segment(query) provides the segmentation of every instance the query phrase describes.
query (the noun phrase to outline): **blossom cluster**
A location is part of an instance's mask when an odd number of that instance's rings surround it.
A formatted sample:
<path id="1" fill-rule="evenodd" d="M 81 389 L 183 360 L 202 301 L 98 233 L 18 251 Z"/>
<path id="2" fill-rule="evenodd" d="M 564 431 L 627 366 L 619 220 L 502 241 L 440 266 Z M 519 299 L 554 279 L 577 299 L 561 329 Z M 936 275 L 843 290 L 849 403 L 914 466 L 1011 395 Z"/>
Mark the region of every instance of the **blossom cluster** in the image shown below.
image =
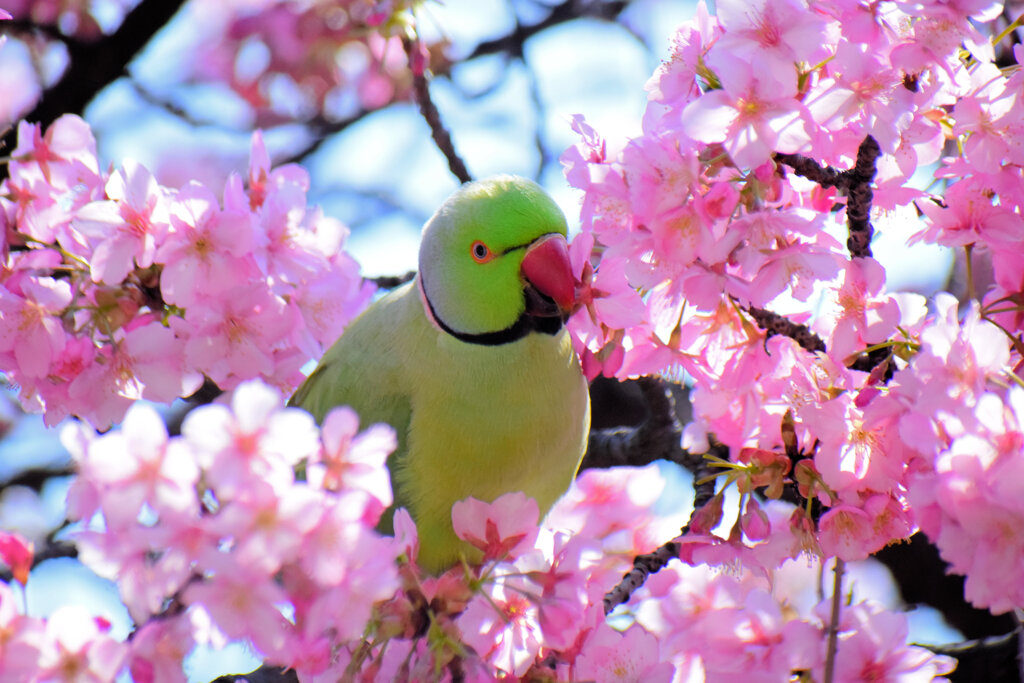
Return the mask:
<path id="1" fill-rule="evenodd" d="M 192 0 L 183 7 L 198 30 L 187 38 L 194 46 L 177 77 L 184 86 L 218 84 L 250 109 L 252 124 L 263 128 L 294 121 L 304 121 L 324 115 L 334 120 L 349 116 L 361 108 L 372 110 L 409 97 L 411 85 L 401 38 L 410 25 L 410 0 L 313 0 Z M 20 22 L 27 22 L 44 30 L 13 30 L 11 35 L 23 45 L 28 62 L 53 61 L 57 34 L 88 43 L 102 39 L 137 3 L 119 0 L 98 4 L 88 0 L 6 0 L 3 8 Z M 0 107 L 7 124 L 29 111 L 49 83 L 28 63 L 11 64 L 25 88 L 14 101 Z"/>
<path id="2" fill-rule="evenodd" d="M 253 136 L 251 162 L 245 179 L 235 174 L 228 180 L 222 202 L 208 189 L 195 181 L 176 190 L 159 185 L 145 168 L 129 159 L 110 173 L 100 169 L 89 125 L 71 114 L 60 118 L 43 134 L 38 126 L 23 122 L 0 192 L 3 261 L 0 265 L 0 368 L 17 387 L 24 407 L 43 413 L 49 425 L 70 414 L 85 418 L 98 428 L 110 427 L 139 398 L 165 403 L 194 392 L 206 377 L 225 390 L 256 376 L 287 390 L 301 382 L 301 366 L 321 353 L 368 300 L 373 288 L 361 280 L 357 263 L 342 249 L 348 229 L 306 204 L 309 176 L 295 164 L 272 170 L 260 134 Z"/>
<path id="3" fill-rule="evenodd" d="M 257 381 L 241 384 L 227 402 L 198 408 L 187 417 L 180 436 L 169 437 L 160 416 L 148 404 L 135 404 L 120 429 L 103 435 L 73 423 L 61 435 L 81 472 L 67 495 L 70 516 L 84 523 L 74 534 L 82 562 L 100 575 L 114 579 L 136 626 L 127 643 L 112 638 L 109 621 L 77 607 L 62 608 L 45 620 L 21 615 L 14 590 L 0 583 L 0 677 L 29 681 L 113 680 L 126 669 L 139 683 L 184 681 L 183 661 L 197 643 L 218 647 L 230 641 L 247 641 L 268 664 L 293 668 L 302 681 L 335 680 L 619 680 L 721 680 L 757 674 L 765 681 L 787 680 L 791 671 L 820 671 L 826 658 L 828 609 L 811 603 L 800 613 L 780 607 L 795 595 L 773 585 L 772 574 L 742 568 L 730 573 L 676 564 L 657 575 L 634 599 L 632 624 L 614 629 L 605 621 L 601 597 L 638 554 L 651 551 L 680 521 L 652 513 L 666 483 L 656 466 L 585 472 L 541 526 L 535 501 L 513 492 L 490 503 L 469 499 L 456 504 L 451 515 L 457 535 L 480 550 L 480 560 L 431 577 L 418 570 L 416 528 L 403 509 L 394 514 L 395 539 L 380 536 L 373 527 L 392 500 L 385 459 L 396 443 L 393 430 L 380 424 L 358 432 L 358 419 L 347 407 L 333 410 L 319 430 L 305 411 L 284 407 L 281 393 Z M 950 670 L 952 661 L 907 644 L 905 616 L 859 601 L 844 610 L 840 623 L 842 680 L 858 680 L 869 671 L 880 678 L 906 676 L 925 681 Z M 775 502 L 765 507 L 771 528 L 760 546 L 778 561 L 801 555 L 788 532 L 789 506 Z"/>
<path id="4" fill-rule="evenodd" d="M 116 580 L 123 601 L 138 628 L 123 656 L 136 681 L 183 681 L 182 659 L 197 641 L 218 646 L 232 639 L 248 639 L 268 660 L 312 676 L 328 667 L 340 646 L 361 636 L 375 602 L 391 597 L 398 586 L 396 559 L 400 545 L 373 530 L 383 511 L 393 501 L 384 459 L 397 445 L 392 428 L 377 424 L 358 434 L 358 418 L 347 408 L 334 409 L 319 430 L 305 410 L 284 407 L 281 393 L 257 381 L 241 384 L 228 404 L 213 404 L 193 411 L 183 423 L 181 436 L 169 437 L 161 417 L 149 405 L 138 403 L 129 411 L 120 430 L 99 436 L 84 426 L 70 424 L 61 435 L 80 472 L 68 494 L 69 516 L 87 523 L 75 536 L 80 559 L 98 574 Z M 294 470 L 301 465 L 306 477 L 298 480 Z"/>
<path id="5" fill-rule="evenodd" d="M 351 115 L 354 104 L 372 110 L 406 98 L 412 89 L 401 39 L 409 23 L 409 0 L 361 0 L 298 2 L 294 0 L 267 0 L 238 2 L 202 1 L 194 4 L 207 36 L 197 42 L 197 49 L 189 67 L 189 80 L 225 84 L 254 111 L 256 125 L 269 126 L 292 120 L 305 120 L 322 114 L 335 118 Z"/>
<path id="6" fill-rule="evenodd" d="M 596 273 L 586 310 L 571 321 L 586 372 L 622 378 L 667 371 L 692 377 L 695 421 L 686 431 L 691 447 L 707 449 L 709 436 L 730 449 L 730 461 L 716 464 L 743 495 L 739 528 L 755 539 L 763 522 L 753 490 L 778 498 L 784 484 L 795 484 L 802 499 L 823 505 L 818 519 L 798 509 L 790 525 L 815 553 L 858 560 L 922 528 L 937 542 L 955 571 L 968 574 L 968 598 L 1000 612 L 1020 605 L 1024 575 L 983 569 L 1020 565 L 1019 543 L 1005 540 L 1019 514 L 1012 492 L 992 490 L 1024 457 L 1012 395 L 998 387 L 1018 381 L 1020 350 L 1011 343 L 1022 327 L 1024 208 L 1021 48 L 1013 48 L 1014 66 L 997 67 L 994 45 L 1006 37 L 993 27 L 991 43 L 978 26 L 994 27 L 1002 6 L 996 2 L 881 2 L 868 5 L 827 0 L 720 0 L 712 17 L 701 3 L 695 19 L 676 33 L 670 58 L 651 77 L 642 134 L 615 149 L 579 116 L 572 123 L 582 140 L 561 157 L 569 183 L 582 191 L 582 232 L 571 247 L 577 269 Z M 984 304 L 959 322 L 955 302 L 939 297 L 932 306 L 920 295 L 887 291 L 885 269 L 872 257 L 846 249 L 836 235 L 865 208 L 879 228 L 908 238 L 962 249 L 969 266 L 991 262 L 992 284 L 971 281 L 967 290 Z M 852 168 L 868 135 L 879 147 L 873 195 L 849 196 L 799 175 L 790 165 L 794 154 L 837 170 Z M 913 175 L 932 172 L 941 191 L 931 195 L 910 182 Z M 805 332 L 786 336 L 769 324 L 773 311 Z M 971 452 L 972 469 L 964 469 L 965 449 Z M 994 438 L 1001 446 L 979 448 Z M 703 516 L 718 522 L 711 507 Z"/>

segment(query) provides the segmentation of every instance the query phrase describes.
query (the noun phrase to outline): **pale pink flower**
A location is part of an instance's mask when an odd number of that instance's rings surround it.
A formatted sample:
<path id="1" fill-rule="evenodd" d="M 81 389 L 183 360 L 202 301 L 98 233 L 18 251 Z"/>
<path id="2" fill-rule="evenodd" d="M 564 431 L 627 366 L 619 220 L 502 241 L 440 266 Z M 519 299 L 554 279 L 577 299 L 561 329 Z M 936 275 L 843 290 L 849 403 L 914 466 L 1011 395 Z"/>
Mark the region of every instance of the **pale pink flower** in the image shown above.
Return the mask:
<path id="1" fill-rule="evenodd" d="M 96 153 L 96 144 L 90 126 L 77 115 L 65 114 L 52 123 L 43 135 L 40 125 L 21 121 L 18 127 L 18 143 L 12 153 L 11 171 L 13 176 L 22 164 L 34 164 L 39 167 L 47 183 L 65 188 L 72 188 L 77 184 L 83 171 L 91 174 L 95 179 L 99 180 L 99 169 Z"/>
<path id="2" fill-rule="evenodd" d="M 838 36 L 825 17 L 809 7 L 804 0 L 717 0 L 716 15 L 724 31 L 714 46 L 714 53 L 727 53 L 749 64 L 755 64 L 773 80 L 790 89 L 796 82 L 795 63 L 803 62 L 810 66 L 822 60 Z"/>
<path id="3" fill-rule="evenodd" d="M 302 336 L 297 341 L 310 355 L 318 355 L 340 336 L 345 326 L 361 312 L 370 301 L 376 288 L 371 282 L 361 278 L 358 265 L 348 254 L 338 254 L 331 262 L 329 267 L 325 267 L 317 274 L 304 278 L 289 297 L 289 305 L 297 308 L 303 324 L 301 328 Z"/>
<path id="4" fill-rule="evenodd" d="M 184 659 L 195 646 L 191 626 L 187 619 L 176 617 L 168 617 L 162 619 L 149 621 L 136 631 L 131 640 L 131 650 L 129 668 L 134 683 L 184 683 L 187 679 L 183 666 Z"/>
<path id="5" fill-rule="evenodd" d="M 257 377 L 273 377 L 277 369 L 273 351 L 287 338 L 296 322 L 294 316 L 279 296 L 274 296 L 262 282 L 252 282 L 247 286 L 221 292 L 218 297 L 208 296 L 194 303 L 186 311 L 184 320 L 174 318 L 171 323 L 176 332 L 186 338 L 185 347 L 186 359 L 189 365 L 201 371 L 223 388 L 232 388 L 242 381 Z"/>
<path id="6" fill-rule="evenodd" d="M 994 64 L 982 63 L 971 74 L 972 83 L 978 84 L 976 91 L 958 99 L 953 111 L 954 124 L 952 133 L 966 137 L 963 146 L 965 159 L 978 170 L 987 173 L 997 173 L 1001 170 L 1004 160 L 1017 165 L 1024 163 L 1024 107 L 1019 94 Z"/>
<path id="7" fill-rule="evenodd" d="M 104 507 L 110 521 L 134 522 L 144 503 L 159 514 L 162 510 L 171 510 L 180 514 L 198 513 L 195 487 L 199 480 L 200 472 L 192 454 L 181 441 L 169 441 L 164 421 L 151 406 L 137 402 L 128 410 L 120 429 L 101 436 L 91 441 L 84 459 L 79 461 L 79 470 L 82 476 L 103 487 L 111 505 Z"/>
<path id="8" fill-rule="evenodd" d="M 868 346 L 885 341 L 896 331 L 896 327 L 900 322 L 900 307 L 898 301 L 884 294 L 885 271 L 877 261 L 871 258 L 858 258 L 845 262 L 841 269 L 841 281 L 837 287 L 828 289 L 821 316 L 826 321 L 829 332 L 826 342 L 829 352 L 837 362 L 844 362 L 852 353 L 861 351 Z"/>
<path id="9" fill-rule="evenodd" d="M 20 281 L 21 296 L 0 286 L 0 351 L 11 351 L 17 364 L 17 370 L 28 377 L 42 377 L 48 374 L 51 364 L 63 350 L 67 336 L 59 316 L 71 302 L 72 294 L 68 280 L 58 280 L 48 277 L 35 277 L 29 276 Z"/>
<path id="10" fill-rule="evenodd" d="M 931 681 L 955 669 L 955 660 L 949 657 L 934 654 L 925 648 L 907 645 L 907 620 L 906 615 L 882 610 L 877 607 L 861 603 L 843 610 L 840 623 L 840 633 L 835 665 L 835 680 L 839 683 L 851 683 L 868 680 L 890 682 Z M 816 610 L 823 620 L 828 620 L 827 603 L 821 603 Z M 824 674 L 820 662 L 815 668 L 814 677 L 819 678 Z"/>
<path id="11" fill-rule="evenodd" d="M 212 569 L 215 573 L 202 581 L 190 584 L 183 594 L 183 601 L 194 608 L 201 607 L 210 617 L 214 628 L 230 639 L 249 639 L 261 654 L 278 662 L 289 656 L 289 646 L 295 627 L 284 617 L 277 605 L 287 604 L 287 595 L 274 579 L 260 572 L 256 572 L 226 556 L 222 556 Z"/>
<path id="12" fill-rule="evenodd" d="M 806 127 L 810 114 L 795 97 L 795 82 L 788 85 L 756 71 L 753 64 L 729 55 L 721 57 L 716 67 L 722 79 L 723 89 L 709 91 L 686 106 L 681 115 L 681 130 L 690 137 L 703 143 L 722 143 L 734 163 L 741 168 L 753 168 L 769 161 L 773 152 L 800 152 L 810 140 Z"/>
<path id="13" fill-rule="evenodd" d="M 73 227 L 87 238 L 93 246 L 90 265 L 93 281 L 110 284 L 119 284 L 134 267 L 147 268 L 153 263 L 158 245 L 169 228 L 168 202 L 163 191 L 148 170 L 132 160 L 124 160 L 123 168 L 110 176 L 106 186 L 107 201 L 92 202 L 77 211 Z"/>
<path id="14" fill-rule="evenodd" d="M 602 623 L 587 638 L 574 666 L 574 676 L 576 680 L 591 680 L 597 683 L 668 683 L 673 680 L 674 667 L 671 662 L 661 660 L 658 639 L 638 625 L 634 625 L 624 632 L 619 632 Z"/>
<path id="15" fill-rule="evenodd" d="M 110 513 L 108 530 L 101 532 L 85 530 L 74 534 L 80 561 L 98 575 L 116 582 L 121 599 L 134 620 L 142 622 L 164 609 L 167 599 L 184 586 L 191 574 L 192 568 L 188 560 L 183 554 L 172 549 L 164 549 L 163 544 L 167 537 L 160 525 L 148 526 Z M 116 494 L 106 493 L 105 508 L 116 513 Z"/>
<path id="16" fill-rule="evenodd" d="M 391 483 L 386 464 L 387 457 L 398 446 L 394 428 L 384 424 L 374 424 L 358 435 L 359 418 L 351 408 L 343 406 L 331 410 L 324 419 L 321 429 L 322 449 L 307 465 L 307 479 L 312 486 L 334 491 L 343 490 L 364 492 L 375 504 L 367 512 L 370 516 L 370 522 L 375 523 L 379 516 L 393 501 Z"/>
<path id="17" fill-rule="evenodd" d="M 122 418 L 132 401 L 142 398 L 168 403 L 179 397 L 191 394 L 199 387 L 202 378 L 198 374 L 184 372 L 181 343 L 173 332 L 159 323 L 140 318 L 133 329 L 116 336 L 117 343 L 102 347 L 93 363 L 82 370 L 69 386 L 69 396 L 75 403 L 73 411 L 88 419 L 95 427 L 103 429 Z"/>
<path id="18" fill-rule="evenodd" d="M 0 582 L 0 677 L 14 681 L 29 680 L 37 673 L 41 649 L 46 639 L 41 621 L 21 614 L 19 610 L 20 601 L 7 583 Z"/>
<path id="19" fill-rule="evenodd" d="M 846 392 L 830 400 L 803 409 L 801 416 L 811 425 L 820 443 L 813 461 L 826 484 L 835 491 L 853 490 L 858 491 L 869 490 L 881 492 L 891 491 L 901 481 L 908 453 L 898 437 L 894 422 L 857 407 L 850 393 Z"/>
<path id="20" fill-rule="evenodd" d="M 320 511 L 325 504 L 325 494 L 302 484 L 294 484 L 290 486 L 274 485 L 253 478 L 232 498 L 223 504 L 216 515 L 209 520 L 208 527 L 213 533 L 232 542 L 231 553 L 234 561 L 249 568 L 252 572 L 264 572 L 266 576 L 272 575 L 284 564 L 298 559 L 302 553 L 304 536 L 317 524 Z"/>
<path id="21" fill-rule="evenodd" d="M 77 605 L 67 605 L 59 608 L 47 618 L 45 627 L 46 637 L 42 644 L 36 675 L 38 679 L 60 683 L 113 683 L 124 666 L 128 651 L 128 647 L 109 636 L 101 621 L 88 613 L 85 608 Z"/>
<path id="22" fill-rule="evenodd" d="M 511 560 L 534 546 L 538 531 L 539 512 L 536 501 L 521 492 L 513 492 L 500 496 L 491 504 L 471 497 L 455 503 L 452 509 L 452 521 L 455 535 L 484 552 L 484 560 Z"/>
<path id="23" fill-rule="evenodd" d="M 543 644 L 543 636 L 538 619 L 537 607 L 519 584 L 524 582 L 509 579 L 486 584 L 483 588 L 484 593 L 473 598 L 457 621 L 464 642 L 475 650 L 477 654 L 501 671 L 516 677 L 522 677 L 533 663 Z"/>
<path id="24" fill-rule="evenodd" d="M 281 393 L 254 379 L 240 385 L 231 396 L 231 407 L 217 404 L 206 406 L 191 412 L 182 424 L 182 434 L 195 452 L 209 484 L 215 487 L 219 498 L 226 501 L 235 497 L 254 480 L 264 480 L 276 487 L 288 488 L 294 480 L 292 466 L 316 453 L 320 447 L 315 422 L 308 412 L 295 408 L 284 408 Z"/>
<path id="25" fill-rule="evenodd" d="M 206 298 L 222 296 L 231 288 L 246 283 L 258 274 L 255 263 L 247 256 L 256 246 L 251 215 L 239 212 L 222 212 L 213 193 L 197 183 L 190 183 L 177 194 L 170 210 L 171 228 L 164 243 L 157 250 L 155 261 L 163 265 L 160 284 L 162 295 L 167 302 L 187 308 Z"/>
<path id="26" fill-rule="evenodd" d="M 1004 206 L 993 203 L 993 196 L 989 188 L 979 180 L 967 179 L 955 183 L 946 190 L 942 198 L 945 208 L 930 200 L 923 200 L 916 203 L 928 220 L 926 228 L 913 238 L 949 246 L 963 246 L 980 242 L 1019 243 L 1024 225 L 1024 218 Z"/>
<path id="27" fill-rule="evenodd" d="M 392 540 L 381 536 L 366 526 L 355 522 L 340 507 L 327 511 L 319 526 L 307 540 L 310 554 L 303 553 L 300 564 L 318 584 L 305 618 L 298 624 L 305 636 L 326 635 L 339 642 L 351 640 L 361 636 L 374 609 L 374 605 L 392 597 L 400 586 L 396 557 L 396 547 Z"/>

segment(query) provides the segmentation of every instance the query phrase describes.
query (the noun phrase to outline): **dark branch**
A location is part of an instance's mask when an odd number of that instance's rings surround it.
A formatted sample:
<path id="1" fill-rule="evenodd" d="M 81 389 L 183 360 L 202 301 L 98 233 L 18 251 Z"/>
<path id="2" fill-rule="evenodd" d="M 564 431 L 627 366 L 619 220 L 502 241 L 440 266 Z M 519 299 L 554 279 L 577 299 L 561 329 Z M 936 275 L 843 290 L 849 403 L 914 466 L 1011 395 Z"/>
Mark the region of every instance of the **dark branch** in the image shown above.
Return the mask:
<path id="1" fill-rule="evenodd" d="M 971 683 L 977 681 L 1020 681 L 1020 641 L 1021 633 L 1019 629 L 1005 635 L 949 645 L 920 645 L 934 653 L 951 656 L 957 659 L 957 668 L 947 677 L 955 683 Z"/>
<path id="2" fill-rule="evenodd" d="M 553 26 L 580 18 L 587 17 L 611 21 L 616 19 L 628 5 L 630 1 L 598 2 L 581 3 L 577 0 L 566 0 L 560 4 L 553 7 L 550 14 L 538 23 L 526 26 L 517 23 L 516 27 L 511 33 L 496 39 L 480 43 L 463 61 L 467 61 L 481 56 L 497 54 L 506 54 L 512 57 L 522 57 L 524 44 L 531 37 Z"/>
<path id="3" fill-rule="evenodd" d="M 90 43 L 65 41 L 68 51 L 68 66 L 61 78 L 54 86 L 45 91 L 33 110 L 26 116 L 26 120 L 39 123 L 45 128 L 65 113 L 81 113 L 98 92 L 126 73 L 126 67 L 135 56 L 176 13 L 186 0 L 142 0 L 124 19 L 117 31 L 111 35 Z M 11 150 L 15 148 L 17 128 L 13 128 L 2 139 L 3 149 Z M 0 175 L 6 176 L 6 166 L 0 168 Z"/>
<path id="4" fill-rule="evenodd" d="M 637 381 L 647 406 L 648 415 L 644 422 L 635 427 L 624 427 L 592 431 L 589 437 L 588 448 L 579 469 L 625 466 L 642 466 L 660 459 L 671 460 L 694 472 L 702 456 L 690 454 L 681 447 L 682 428 L 677 417 L 675 402 L 670 390 L 661 380 L 655 377 L 644 377 Z"/>
<path id="5" fill-rule="evenodd" d="M 416 271 L 409 271 L 403 275 L 393 276 L 380 276 L 372 278 L 366 278 L 366 280 L 375 284 L 378 288 L 385 289 L 394 289 L 414 279 L 416 275 Z"/>
<path id="6" fill-rule="evenodd" d="M 849 233 L 847 247 L 852 257 L 871 257 L 870 242 L 874 232 L 870 222 L 870 213 L 873 196 L 871 183 L 876 173 L 876 162 L 881 153 L 880 147 L 875 139 L 869 135 L 863 140 L 858 149 L 855 165 L 853 169 L 842 171 L 826 166 L 821 166 L 814 160 L 801 155 L 779 153 L 775 154 L 775 161 L 791 166 L 796 174 L 807 178 L 824 187 L 835 187 L 847 194 L 847 221 Z"/>
<path id="7" fill-rule="evenodd" d="M 55 478 L 75 475 L 75 470 L 70 466 L 65 467 L 53 468 L 42 467 L 25 469 L 21 471 L 16 475 L 0 484 L 0 490 L 10 487 L 17 486 L 24 486 L 37 491 L 41 491 L 45 484 Z"/>
<path id="8" fill-rule="evenodd" d="M 682 528 L 679 536 L 650 553 L 634 557 L 633 567 L 612 590 L 605 594 L 603 601 L 603 612 L 607 615 L 619 605 L 628 601 L 633 593 L 642 586 L 650 575 L 659 571 L 672 559 L 678 557 L 680 549 L 679 539 L 689 534 L 690 526 L 698 512 L 713 498 L 715 490 L 715 480 L 710 478 L 712 472 L 706 461 L 702 461 L 702 465 L 694 474 L 694 491 L 693 512 L 687 525 Z M 727 452 L 727 448 L 719 444 L 714 444 L 711 450 L 720 456 L 723 449 Z"/>
<path id="9" fill-rule="evenodd" d="M 425 59 L 419 52 L 419 41 L 407 36 L 402 39 L 413 77 L 413 90 L 420 112 L 430 128 L 435 143 L 447 160 L 451 172 L 463 183 L 471 182 L 472 178 L 461 158 L 456 151 L 450 135 L 441 120 L 440 115 L 430 96 L 429 85 L 427 80 Z"/>
<path id="10" fill-rule="evenodd" d="M 282 667 L 270 666 L 264 665 L 249 673 L 245 674 L 230 674 L 218 677 L 212 683 L 298 683 L 299 680 L 297 675 L 293 669 L 286 669 Z"/>
<path id="11" fill-rule="evenodd" d="M 778 314 L 753 306 L 748 306 L 745 310 L 766 333 L 766 339 L 776 335 L 782 335 L 794 339 L 803 348 L 810 352 L 824 352 L 826 348 L 825 343 L 805 325 L 795 323 Z"/>

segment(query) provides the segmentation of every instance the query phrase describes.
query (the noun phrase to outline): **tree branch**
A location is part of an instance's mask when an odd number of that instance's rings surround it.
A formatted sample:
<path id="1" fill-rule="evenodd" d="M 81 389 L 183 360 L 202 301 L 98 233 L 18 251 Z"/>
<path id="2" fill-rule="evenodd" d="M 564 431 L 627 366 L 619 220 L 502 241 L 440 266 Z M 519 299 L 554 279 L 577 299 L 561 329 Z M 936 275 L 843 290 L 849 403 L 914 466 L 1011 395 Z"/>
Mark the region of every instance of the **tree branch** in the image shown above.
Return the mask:
<path id="1" fill-rule="evenodd" d="M 871 183 L 876 173 L 876 162 L 881 153 L 880 147 L 874 138 L 868 134 L 859 146 L 855 164 L 853 169 L 841 171 L 829 166 L 822 166 L 814 160 L 801 155 L 777 153 L 773 156 L 777 162 L 784 163 L 792 167 L 796 174 L 809 179 L 824 187 L 835 187 L 847 194 L 847 221 L 849 233 L 847 247 L 852 257 L 871 257 L 870 242 L 874 232 L 869 219 L 873 195 Z"/>
<path id="2" fill-rule="evenodd" d="M 408 59 L 413 78 L 413 92 L 421 113 L 430 128 L 435 143 L 447 160 L 451 172 L 463 183 L 471 183 L 472 179 L 463 161 L 456 151 L 450 135 L 444 126 L 439 113 L 431 98 L 426 73 L 426 60 L 419 50 L 419 40 L 403 35 L 403 43 Z"/>
<path id="3" fill-rule="evenodd" d="M 642 466 L 660 459 L 676 462 L 692 472 L 696 470 L 703 456 L 691 454 L 681 447 L 682 428 L 677 417 L 675 401 L 670 390 L 663 381 L 656 377 L 643 377 L 637 381 L 647 408 L 647 418 L 639 426 L 596 430 L 591 430 L 587 450 L 579 470 L 593 468 L 597 469 L 621 466 Z"/>
<path id="4" fill-rule="evenodd" d="M 710 476 L 712 472 L 706 461 L 702 460 L 702 465 L 694 474 L 694 492 L 693 511 L 687 524 L 681 530 L 678 537 L 664 544 L 654 551 L 634 558 L 633 567 L 612 590 L 605 594 L 603 601 L 603 608 L 606 616 L 619 605 L 628 601 L 634 592 L 642 586 L 650 575 L 659 571 L 672 559 L 678 557 L 681 548 L 679 540 L 689 533 L 691 525 L 701 509 L 713 498 L 715 490 L 715 479 Z M 711 450 L 718 450 L 725 447 L 715 443 Z"/>
<path id="5" fill-rule="evenodd" d="M 782 335 L 794 339 L 803 348 L 810 352 L 824 352 L 826 348 L 825 343 L 805 325 L 795 323 L 778 314 L 753 306 L 748 306 L 745 310 L 766 333 L 766 339 L 776 335 Z"/>
<path id="6" fill-rule="evenodd" d="M 467 61 L 481 56 L 497 54 L 507 54 L 513 57 L 522 57 L 524 43 L 533 36 L 556 25 L 584 17 L 588 17 L 611 21 L 616 19 L 629 4 L 629 0 L 581 3 L 577 0 L 564 0 L 562 3 L 553 7 L 550 14 L 538 23 L 530 25 L 523 25 L 517 22 L 516 28 L 510 33 L 497 39 L 482 42 L 462 61 Z"/>
<path id="7" fill-rule="evenodd" d="M 124 74 L 127 66 L 135 56 L 177 12 L 186 0 L 142 0 L 125 18 L 119 28 L 111 35 L 90 43 L 65 40 L 68 51 L 68 65 L 60 80 L 52 87 L 45 91 L 33 110 L 26 116 L 26 120 L 39 123 L 45 128 L 65 113 L 81 113 L 98 92 Z M 15 149 L 17 130 L 15 126 L 2 138 L 2 148 L 6 150 Z M 0 165 L 0 178 L 6 177 L 8 167 Z"/>

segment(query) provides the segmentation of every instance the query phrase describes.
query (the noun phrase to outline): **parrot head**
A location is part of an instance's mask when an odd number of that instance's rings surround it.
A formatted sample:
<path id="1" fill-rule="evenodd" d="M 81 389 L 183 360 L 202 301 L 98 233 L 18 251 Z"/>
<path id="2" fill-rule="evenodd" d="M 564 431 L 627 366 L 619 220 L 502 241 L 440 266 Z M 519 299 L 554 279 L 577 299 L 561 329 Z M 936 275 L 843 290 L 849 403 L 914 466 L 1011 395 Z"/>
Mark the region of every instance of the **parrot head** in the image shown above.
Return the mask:
<path id="1" fill-rule="evenodd" d="M 424 228 L 420 250 L 418 283 L 427 314 L 437 326 L 464 342 L 494 345 L 512 342 L 534 331 L 554 335 L 577 307 L 577 283 L 573 275 L 566 240 L 566 219 L 556 204 L 539 185 L 522 177 L 500 176 L 464 185 L 445 201 Z"/>

